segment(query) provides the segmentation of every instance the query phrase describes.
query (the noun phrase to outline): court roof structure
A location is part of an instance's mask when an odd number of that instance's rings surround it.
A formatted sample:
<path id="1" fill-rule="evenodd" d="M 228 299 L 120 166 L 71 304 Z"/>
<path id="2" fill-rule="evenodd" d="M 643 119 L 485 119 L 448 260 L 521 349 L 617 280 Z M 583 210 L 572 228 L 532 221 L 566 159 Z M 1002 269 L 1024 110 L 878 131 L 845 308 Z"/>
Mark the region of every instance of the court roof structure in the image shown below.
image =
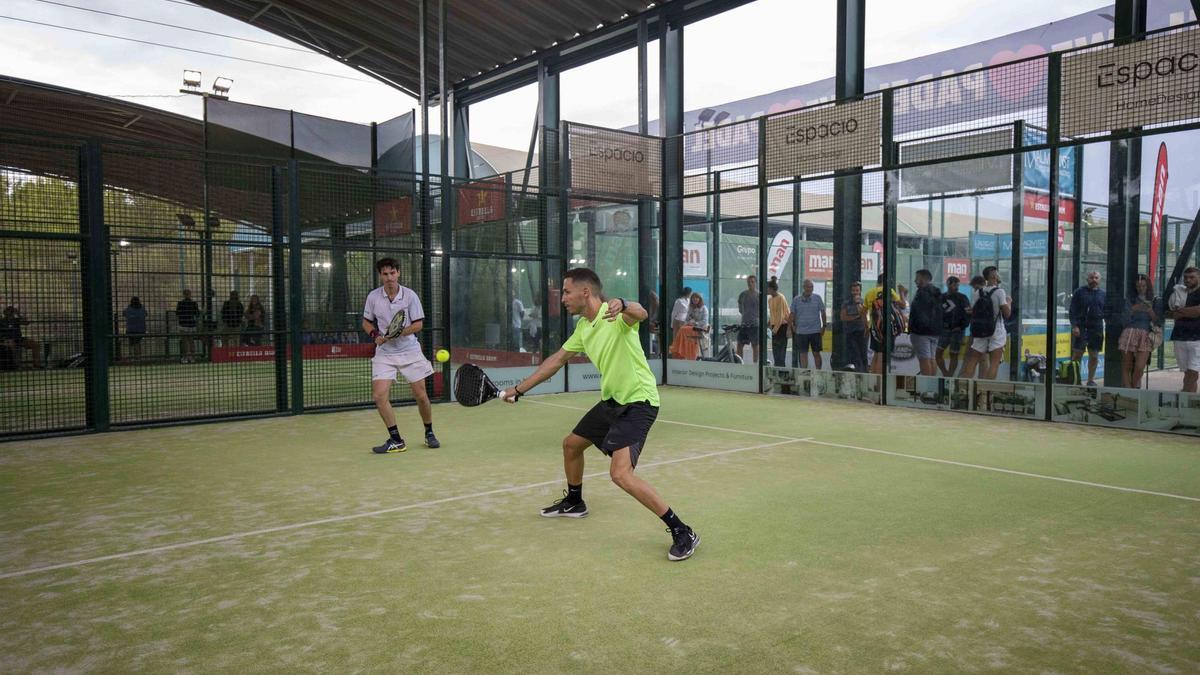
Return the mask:
<path id="1" fill-rule="evenodd" d="M 657 9 L 670 4 L 692 15 L 714 14 L 750 0 L 487 0 L 447 1 L 446 40 L 446 81 L 452 86 L 530 63 L 548 51 L 562 55 L 571 48 L 604 40 L 630 47 L 640 14 L 652 22 L 660 18 Z M 306 46 L 418 98 L 419 89 L 419 0 L 190 0 L 194 4 L 216 11 Z M 435 96 L 437 87 L 438 0 L 429 0 L 427 7 L 427 92 Z M 612 41 L 613 36 L 626 33 L 628 39 Z"/>

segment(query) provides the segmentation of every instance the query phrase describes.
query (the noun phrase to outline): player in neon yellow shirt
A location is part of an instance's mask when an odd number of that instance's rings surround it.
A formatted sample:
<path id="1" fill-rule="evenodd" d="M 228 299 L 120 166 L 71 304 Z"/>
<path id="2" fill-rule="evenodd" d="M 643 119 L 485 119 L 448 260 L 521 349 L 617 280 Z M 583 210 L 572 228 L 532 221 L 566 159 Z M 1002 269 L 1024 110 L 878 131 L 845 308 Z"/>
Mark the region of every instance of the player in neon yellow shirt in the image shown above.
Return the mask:
<path id="1" fill-rule="evenodd" d="M 582 498 L 585 450 L 593 444 L 611 458 L 610 476 L 615 483 L 662 519 L 672 534 L 673 543 L 668 553 L 669 560 L 684 560 L 693 554 L 700 541 L 699 534 L 683 523 L 651 485 L 634 473 L 648 433 L 658 414 L 659 399 L 655 381 L 638 340 L 638 324 L 649 316 L 640 304 L 619 298 L 605 302 L 602 298 L 602 285 L 597 275 L 587 267 L 568 270 L 564 277 L 561 302 L 569 313 L 579 317 L 575 330 L 559 351 L 543 362 L 533 374 L 501 394 L 504 400 L 515 402 L 521 395 L 552 376 L 576 353 L 585 353 L 601 373 L 601 401 L 589 411 L 563 440 L 564 467 L 568 486 L 564 498 L 541 510 L 542 517 L 584 517 L 589 512 Z"/>

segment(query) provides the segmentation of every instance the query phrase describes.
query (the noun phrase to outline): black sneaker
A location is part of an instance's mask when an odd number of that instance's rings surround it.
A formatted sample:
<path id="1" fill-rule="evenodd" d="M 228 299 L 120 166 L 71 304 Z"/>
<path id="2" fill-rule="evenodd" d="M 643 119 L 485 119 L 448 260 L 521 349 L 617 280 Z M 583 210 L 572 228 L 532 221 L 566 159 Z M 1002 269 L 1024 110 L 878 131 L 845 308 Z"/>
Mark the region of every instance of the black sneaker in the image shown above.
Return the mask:
<path id="1" fill-rule="evenodd" d="M 571 502 L 566 498 L 567 493 L 564 489 L 564 497 L 547 507 L 543 508 L 540 512 L 541 517 L 560 517 L 581 518 L 588 516 L 588 511 L 585 503 L 581 500 L 577 502 Z"/>
<path id="2" fill-rule="evenodd" d="M 700 537 L 694 530 L 686 526 L 678 530 L 667 529 L 672 534 L 673 540 L 673 544 L 669 550 L 668 559 L 672 561 L 679 561 L 684 560 L 692 556 L 700 541 Z"/>
<path id="3" fill-rule="evenodd" d="M 427 448 L 440 448 L 440 443 L 432 431 L 427 431 L 425 434 L 425 438 L 424 442 Z"/>
<path id="4" fill-rule="evenodd" d="M 403 452 L 407 449 L 406 445 L 403 439 L 397 440 L 389 438 L 383 445 L 374 447 L 373 452 L 377 454 L 387 454 Z"/>

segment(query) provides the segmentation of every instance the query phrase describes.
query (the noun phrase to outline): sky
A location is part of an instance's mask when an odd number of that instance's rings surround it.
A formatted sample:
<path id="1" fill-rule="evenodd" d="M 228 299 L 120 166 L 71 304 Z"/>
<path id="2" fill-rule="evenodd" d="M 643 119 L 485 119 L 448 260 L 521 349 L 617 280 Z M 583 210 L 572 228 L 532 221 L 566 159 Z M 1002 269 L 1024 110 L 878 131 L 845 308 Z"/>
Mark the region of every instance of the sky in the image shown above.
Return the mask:
<path id="1" fill-rule="evenodd" d="M 4 0 L 0 9 L 0 73 L 124 99 L 194 117 L 201 116 L 200 98 L 179 94 L 183 69 L 201 70 L 205 91 L 218 75 L 234 80 L 230 99 L 361 123 L 385 120 L 417 107 L 414 99 L 335 61 L 229 17 L 177 0 Z M 685 107 L 689 110 L 779 90 L 833 76 L 836 3 L 832 0 L 760 0 L 685 28 Z M 977 0 L 970 2 L 951 0 L 867 0 L 866 66 L 871 67 L 976 42 L 1105 6 L 1096 0 Z M 636 52 L 631 50 L 566 72 L 562 79 L 562 117 L 567 120 L 620 127 L 637 123 Z M 472 107 L 472 141 L 517 148 L 528 146 L 537 92 L 530 86 Z M 63 26 L 325 73 L 321 75 L 66 30 Z M 84 11 L 70 6 L 81 7 L 278 45 L 269 46 Z M 651 119 L 657 109 L 657 42 L 651 50 Z M 437 113 L 430 114 L 436 130 Z"/>

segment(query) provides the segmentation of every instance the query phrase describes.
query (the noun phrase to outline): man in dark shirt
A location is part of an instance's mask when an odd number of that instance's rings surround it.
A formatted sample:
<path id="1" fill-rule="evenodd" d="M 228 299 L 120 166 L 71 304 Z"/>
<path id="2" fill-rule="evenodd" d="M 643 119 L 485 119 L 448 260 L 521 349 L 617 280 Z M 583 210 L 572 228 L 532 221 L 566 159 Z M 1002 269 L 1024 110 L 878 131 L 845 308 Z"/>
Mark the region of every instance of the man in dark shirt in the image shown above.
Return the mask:
<path id="1" fill-rule="evenodd" d="M 3 312 L 3 317 L 0 321 L 0 345 L 12 350 L 14 369 L 20 362 L 19 349 L 27 349 L 31 352 L 34 368 L 41 368 L 41 361 L 40 344 L 33 340 L 23 337 L 21 326 L 30 322 L 23 316 L 15 305 L 8 305 Z"/>
<path id="2" fill-rule="evenodd" d="M 966 295 L 959 291 L 960 279 L 954 275 L 946 279 L 947 291 L 942 297 L 943 317 L 943 331 L 939 337 L 936 355 L 937 366 L 944 377 L 954 377 L 958 369 L 959 355 L 963 346 L 965 329 L 970 323 L 971 304 Z M 945 356 L 948 349 L 950 357 L 949 366 L 946 365 Z"/>
<path id="3" fill-rule="evenodd" d="M 1172 306 L 1167 315 L 1175 320 L 1171 335 L 1175 356 L 1179 367 L 1184 373 L 1183 392 L 1196 393 L 1200 370 L 1200 268 L 1190 267 L 1184 271 L 1183 278 L 1187 299 L 1180 305 Z"/>
<path id="4" fill-rule="evenodd" d="M 1095 375 L 1099 361 L 1098 354 L 1104 343 L 1104 315 L 1106 304 L 1106 292 L 1100 288 L 1101 277 L 1098 271 L 1088 272 L 1086 286 L 1078 288 L 1073 294 L 1070 302 L 1069 317 L 1072 330 L 1072 360 L 1077 362 L 1081 361 L 1085 347 L 1089 357 L 1087 386 L 1095 386 Z"/>
<path id="5" fill-rule="evenodd" d="M 181 362 L 188 363 L 193 359 L 193 336 L 197 331 L 197 322 L 200 312 L 198 304 L 194 301 L 190 290 L 185 289 L 181 300 L 177 302 L 176 309 L 177 324 L 181 335 L 180 345 L 181 349 Z"/>
<path id="6" fill-rule="evenodd" d="M 741 355 L 747 342 L 751 345 L 754 364 L 759 360 L 759 349 L 758 328 L 760 321 L 760 295 L 756 288 L 756 275 L 750 275 L 746 278 L 747 289 L 738 296 L 738 307 L 741 318 L 741 324 L 737 336 L 737 355 Z"/>
<path id="7" fill-rule="evenodd" d="M 221 313 L 222 322 L 226 333 L 239 333 L 241 329 L 244 312 L 244 307 L 239 298 L 238 291 L 231 290 L 228 299 L 223 303 Z M 232 337 L 227 338 L 229 344 L 236 344 L 239 339 Z"/>

